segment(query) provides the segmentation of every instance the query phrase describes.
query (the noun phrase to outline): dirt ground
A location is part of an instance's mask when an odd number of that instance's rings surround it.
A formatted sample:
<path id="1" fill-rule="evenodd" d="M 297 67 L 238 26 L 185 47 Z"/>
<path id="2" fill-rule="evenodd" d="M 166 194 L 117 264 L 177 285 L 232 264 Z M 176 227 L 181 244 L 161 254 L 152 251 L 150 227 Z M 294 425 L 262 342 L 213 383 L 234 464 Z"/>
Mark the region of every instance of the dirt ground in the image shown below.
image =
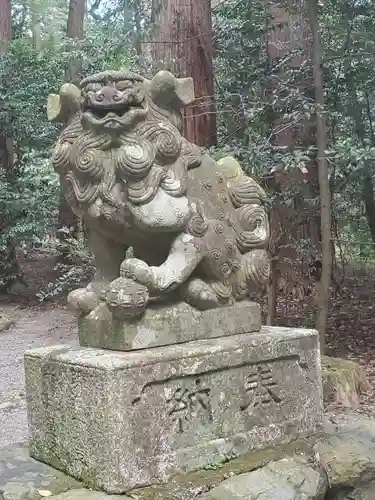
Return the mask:
<path id="1" fill-rule="evenodd" d="M 55 344 L 77 344 L 77 332 L 76 319 L 72 313 L 66 308 L 63 300 L 52 303 L 40 304 L 36 295 L 41 286 L 49 282 L 54 276 L 54 261 L 42 255 L 21 263 L 28 283 L 28 289 L 18 284 L 5 296 L 0 296 L 0 311 L 10 315 L 15 321 L 15 326 L 0 333 L 0 447 L 15 442 L 25 441 L 27 437 L 27 424 L 26 409 L 24 397 L 24 377 L 23 360 L 24 352 L 30 348 Z"/>
<path id="2" fill-rule="evenodd" d="M 21 263 L 29 286 L 16 285 L 6 296 L 0 296 L 0 310 L 11 315 L 15 320 L 15 325 L 8 330 L 0 333 L 0 447 L 10 443 L 24 441 L 27 437 L 27 424 L 24 389 L 23 355 L 28 348 L 62 343 L 73 345 L 77 343 L 77 333 L 76 318 L 67 308 L 64 298 L 52 302 L 41 304 L 36 295 L 42 286 L 55 279 L 54 260 L 43 255 L 37 255 Z M 375 287 L 375 269 L 357 269 L 350 266 L 345 272 L 345 276 L 338 294 L 333 298 L 330 316 L 327 342 L 331 355 L 358 361 L 365 369 L 374 389 L 375 387 L 375 306 L 373 302 Z M 297 301 L 290 298 L 281 297 L 278 302 L 278 313 L 277 324 L 284 326 L 309 327 L 311 311 L 308 300 Z M 360 411 L 374 415 L 375 401 L 375 389 L 362 397 Z"/>

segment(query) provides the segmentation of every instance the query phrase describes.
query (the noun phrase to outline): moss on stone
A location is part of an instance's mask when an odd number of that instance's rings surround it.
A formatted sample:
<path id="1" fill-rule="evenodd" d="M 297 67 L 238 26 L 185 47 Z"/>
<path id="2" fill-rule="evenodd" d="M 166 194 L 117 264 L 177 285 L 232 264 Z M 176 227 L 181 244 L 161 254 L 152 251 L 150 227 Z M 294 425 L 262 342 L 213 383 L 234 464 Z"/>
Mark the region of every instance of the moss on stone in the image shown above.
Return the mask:
<path id="1" fill-rule="evenodd" d="M 301 439 L 290 443 L 248 453 L 240 457 L 234 458 L 223 464 L 216 466 L 211 469 L 207 468 L 203 470 L 176 475 L 164 484 L 152 486 L 135 490 L 130 493 L 138 500 L 176 500 L 177 498 L 182 500 L 192 498 L 192 493 L 199 494 L 208 491 L 222 482 L 232 476 L 249 472 L 264 466 L 273 461 L 279 460 L 283 458 L 298 455 L 302 455 L 313 458 L 314 454 L 313 450 L 317 437 Z"/>
<path id="2" fill-rule="evenodd" d="M 359 364 L 349 360 L 337 358 L 333 358 L 326 356 L 322 356 L 322 374 L 324 398 L 325 402 L 334 402 L 346 407 L 357 408 L 359 405 L 359 395 L 370 390 L 371 386 L 364 370 Z"/>

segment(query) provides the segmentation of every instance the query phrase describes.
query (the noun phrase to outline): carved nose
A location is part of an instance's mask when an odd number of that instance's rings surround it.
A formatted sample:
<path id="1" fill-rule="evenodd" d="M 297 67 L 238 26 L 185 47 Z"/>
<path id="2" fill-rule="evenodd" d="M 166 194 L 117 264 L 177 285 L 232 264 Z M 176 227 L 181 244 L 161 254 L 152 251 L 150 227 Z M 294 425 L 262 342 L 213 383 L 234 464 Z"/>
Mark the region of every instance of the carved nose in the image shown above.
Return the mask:
<path id="1" fill-rule="evenodd" d="M 113 87 L 105 86 L 98 92 L 94 93 L 90 96 L 91 104 L 97 107 L 112 107 L 119 104 L 123 100 L 123 96 L 117 89 Z"/>

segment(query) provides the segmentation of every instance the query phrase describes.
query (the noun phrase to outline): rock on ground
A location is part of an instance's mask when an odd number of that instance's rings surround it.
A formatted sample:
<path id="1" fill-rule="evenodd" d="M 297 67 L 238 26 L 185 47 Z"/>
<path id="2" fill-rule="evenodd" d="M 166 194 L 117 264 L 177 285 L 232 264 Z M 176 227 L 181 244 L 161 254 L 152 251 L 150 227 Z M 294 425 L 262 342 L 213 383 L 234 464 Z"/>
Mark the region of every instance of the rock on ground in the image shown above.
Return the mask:
<path id="1" fill-rule="evenodd" d="M 331 500 L 375 500 L 375 483 L 372 484 L 353 489 L 342 491 L 331 497 Z"/>
<path id="2" fill-rule="evenodd" d="M 324 500 L 328 485 L 326 475 L 319 465 L 314 466 L 302 458 L 287 458 L 269 464 L 265 467 L 249 473 L 233 477 L 225 481 L 221 484 L 202 497 L 202 500 L 269 500 L 273 499 L 282 500 Z"/>
<path id="3" fill-rule="evenodd" d="M 84 489 L 82 484 L 60 472 L 31 458 L 26 445 L 11 445 L 0 449 L 0 500 L 38 500 L 50 496 L 55 500 L 194 500 L 321 500 L 375 500 L 375 422 L 371 419 L 352 413 L 333 416 L 325 424 L 324 434 L 312 438 L 303 440 L 303 444 L 271 448 L 260 452 L 260 456 L 255 452 L 231 460 L 220 467 L 177 475 L 165 483 L 135 490 L 125 496 L 113 496 Z"/>
<path id="4" fill-rule="evenodd" d="M 96 491 L 93 491 L 85 489 L 79 489 L 67 492 L 54 496 L 53 495 L 53 500 L 126 500 L 131 498 L 121 495 L 121 496 L 112 495 L 108 495 L 104 493 Z"/>
<path id="5" fill-rule="evenodd" d="M 61 493 L 76 488 L 81 488 L 82 486 L 78 481 L 46 465 L 31 458 L 27 446 L 14 444 L 5 447 L 0 450 L 0 495 L 2 492 L 4 500 L 37 500 L 43 497 L 37 491 L 48 491 L 54 494 Z"/>
<path id="6" fill-rule="evenodd" d="M 334 418 L 333 422 L 326 425 L 326 433 L 323 439 L 319 440 L 315 447 L 317 455 L 328 475 L 330 485 L 333 489 L 344 488 L 352 488 L 361 482 L 370 482 L 375 480 L 375 420 L 354 414 L 343 414 Z"/>
<path id="7" fill-rule="evenodd" d="M 325 402 L 337 404 L 350 408 L 358 408 L 360 405 L 360 395 L 366 393 L 371 390 L 371 385 L 368 379 L 364 368 L 357 363 L 347 359 L 333 358 L 323 355 L 321 360 L 324 398 Z"/>
<path id="8" fill-rule="evenodd" d="M 15 324 L 15 320 L 10 316 L 6 314 L 5 314 L 0 311 L 0 332 L 1 332 L 8 329 Z"/>

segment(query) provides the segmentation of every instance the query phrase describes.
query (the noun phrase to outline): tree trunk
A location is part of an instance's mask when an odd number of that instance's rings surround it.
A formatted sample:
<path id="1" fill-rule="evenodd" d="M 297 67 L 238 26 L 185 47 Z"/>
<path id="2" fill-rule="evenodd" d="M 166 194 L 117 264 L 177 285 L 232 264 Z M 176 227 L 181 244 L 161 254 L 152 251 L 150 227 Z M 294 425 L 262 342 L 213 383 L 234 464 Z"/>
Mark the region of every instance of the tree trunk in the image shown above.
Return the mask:
<path id="1" fill-rule="evenodd" d="M 2 242 L 4 248 L 0 253 L 0 291 L 5 292 L 10 288 L 13 283 L 19 279 L 22 281 L 22 272 L 17 261 L 16 250 L 16 243 L 13 238 L 5 237 Z M 8 44 L 12 37 L 11 0 L 0 0 L 0 53 L 4 54 L 7 50 Z M 7 181 L 11 183 L 13 179 L 13 142 L 12 138 L 7 136 L 6 131 L 0 129 L 0 169 L 4 170 Z M 6 228 L 9 222 L 4 215 L 0 212 L 0 235 Z"/>
<path id="2" fill-rule="evenodd" d="M 135 28 L 135 32 L 133 44 L 134 47 L 138 56 L 144 55 L 142 53 L 142 32 L 143 34 L 142 25 L 142 8 L 140 0 L 135 0 L 134 11 Z"/>
<path id="3" fill-rule="evenodd" d="M 368 224 L 373 244 L 375 245 L 375 206 L 374 189 L 373 178 L 369 164 L 366 162 L 364 169 L 364 184 L 363 195 L 365 204 L 366 214 Z M 372 116 L 372 111 L 368 94 L 366 93 L 366 113 L 370 131 L 371 143 L 374 148 L 375 145 L 375 135 Z M 364 125 L 363 128 L 364 131 Z"/>
<path id="4" fill-rule="evenodd" d="M 0 54 L 6 52 L 9 41 L 12 39 L 12 29 L 11 6 L 11 0 L 0 0 Z M 0 167 L 6 171 L 9 181 L 11 177 L 11 171 L 13 164 L 13 142 L 11 138 L 7 137 L 4 131 L 0 129 Z"/>
<path id="5" fill-rule="evenodd" d="M 133 11 L 132 0 L 123 0 L 123 25 L 125 33 L 131 35 L 133 27 Z"/>
<path id="6" fill-rule="evenodd" d="M 367 161 L 365 161 L 363 171 L 363 185 L 362 194 L 365 207 L 365 213 L 372 240 L 375 246 L 375 208 L 374 187 L 371 169 Z M 358 100 L 355 89 L 350 93 L 351 101 L 351 114 L 353 118 L 355 127 L 355 132 L 363 146 L 365 147 L 366 139 L 366 130 L 364 116 L 364 109 L 362 104 Z M 367 113 L 367 119 L 369 123 L 371 142 L 372 146 L 375 146 L 375 140 L 372 123 L 371 112 L 369 102 L 367 102 L 365 117 Z"/>
<path id="7" fill-rule="evenodd" d="M 322 269 L 318 302 L 316 325 L 320 335 L 321 352 L 324 353 L 330 297 L 330 290 L 332 266 L 331 239 L 331 199 L 329 181 L 328 164 L 326 155 L 327 143 L 327 134 L 326 121 L 324 113 L 324 91 L 322 65 L 322 58 L 323 54 L 320 37 L 319 29 L 317 0 L 307 0 L 313 40 L 313 72 L 315 93 L 316 113 L 316 132 L 318 173 L 320 193 L 321 226 L 322 246 Z"/>
<path id="8" fill-rule="evenodd" d="M 267 317 L 266 324 L 270 326 L 275 325 L 275 321 L 277 313 L 277 264 L 276 260 L 272 258 L 271 261 L 271 265 L 270 280 L 267 289 L 267 296 L 268 300 L 267 305 Z"/>
<path id="9" fill-rule="evenodd" d="M 11 0 L 0 0 L 0 53 L 6 51 L 8 43 L 12 38 L 12 28 L 11 5 Z"/>
<path id="10" fill-rule="evenodd" d="M 274 172 L 273 177 L 269 182 L 269 187 L 277 193 L 280 200 L 275 203 L 270 215 L 271 233 L 280 232 L 281 236 L 275 248 L 274 256 L 277 260 L 277 272 L 273 273 L 272 281 L 278 275 L 279 283 L 271 283 L 270 289 L 275 290 L 279 284 L 285 291 L 290 290 L 299 297 L 303 296 L 312 285 L 308 279 L 310 267 L 320 254 L 320 228 L 319 213 L 305 199 L 316 198 L 319 193 L 318 175 L 315 160 L 305 162 L 304 169 L 296 169 L 286 172 L 282 170 Z M 266 98 L 282 95 L 285 91 L 282 83 L 289 78 L 292 70 L 299 70 L 311 58 L 311 32 L 302 15 L 288 12 L 287 8 L 277 2 L 265 1 L 269 22 L 267 41 L 267 50 L 270 67 L 278 65 L 280 58 L 288 58 L 288 66 L 277 73 L 277 77 L 268 80 L 265 91 Z M 276 110 L 270 114 L 269 120 L 272 131 L 271 141 L 276 150 L 290 152 L 297 148 L 304 148 L 307 143 L 311 143 L 313 135 L 313 124 L 308 122 L 285 126 L 282 122 L 283 113 L 288 112 L 281 101 L 276 106 Z M 312 86 L 312 74 L 292 84 L 302 93 L 308 96 Z M 287 206 L 283 200 L 284 193 L 294 189 L 300 195 L 294 198 L 294 204 Z M 309 249 L 299 249 L 300 240 L 310 240 Z M 273 310 L 268 310 L 269 321 L 273 322 Z M 294 56 L 286 57 L 294 52 Z"/>
<path id="11" fill-rule="evenodd" d="M 83 39 L 84 35 L 84 27 L 86 4 L 86 0 L 69 0 L 69 7 L 67 25 L 67 37 L 73 39 Z M 81 64 L 79 60 L 74 57 L 70 62 L 66 77 L 66 81 L 76 84 L 79 83 L 81 68 Z"/>
<path id="12" fill-rule="evenodd" d="M 363 147 L 366 147 L 366 131 L 365 118 L 367 118 L 372 146 L 375 146 L 375 137 L 372 120 L 370 103 L 367 94 L 366 97 L 366 107 L 358 99 L 356 89 L 354 88 L 349 91 L 350 103 L 349 111 L 354 123 L 354 129 L 353 131 L 357 136 Z M 365 212 L 371 238 L 375 247 L 375 209 L 374 186 L 372 174 L 370 166 L 365 160 L 363 170 L 362 191 L 362 195 L 365 206 Z M 345 74 L 351 70 L 350 61 L 347 61 L 344 67 Z"/>
<path id="13" fill-rule="evenodd" d="M 38 52 L 42 51 L 43 46 L 42 46 L 41 23 L 41 10 L 40 5 L 38 0 L 32 0 L 30 6 L 31 13 L 32 35 L 33 45 Z"/>
<path id="14" fill-rule="evenodd" d="M 363 188 L 363 198 L 365 205 L 366 218 L 369 228 L 372 241 L 375 247 L 375 208 L 374 187 L 372 175 L 371 171 L 368 165 L 364 165 Z"/>
<path id="15" fill-rule="evenodd" d="M 69 251 L 67 243 L 67 236 L 66 232 L 62 231 L 64 228 L 69 230 L 71 237 L 77 237 L 79 232 L 79 222 L 65 198 L 62 189 L 60 189 L 59 212 L 58 225 L 59 231 L 58 236 L 62 245 L 62 258 L 66 260 L 66 255 Z M 69 7 L 67 25 L 67 37 L 74 39 L 82 39 L 84 36 L 84 28 L 86 5 L 86 0 L 69 0 Z M 80 80 L 81 62 L 76 58 L 73 57 L 66 72 L 66 81 L 74 84 L 78 84 Z"/>
<path id="16" fill-rule="evenodd" d="M 214 94 L 213 48 L 211 6 L 211 0 L 171 0 L 167 2 L 160 0 L 153 0 L 152 11 L 152 21 L 154 25 L 154 31 L 151 52 L 158 69 L 168 69 L 179 77 L 192 77 L 194 81 L 196 100 L 185 112 L 184 135 L 188 140 L 200 146 L 207 147 L 214 145 L 217 139 Z"/>

